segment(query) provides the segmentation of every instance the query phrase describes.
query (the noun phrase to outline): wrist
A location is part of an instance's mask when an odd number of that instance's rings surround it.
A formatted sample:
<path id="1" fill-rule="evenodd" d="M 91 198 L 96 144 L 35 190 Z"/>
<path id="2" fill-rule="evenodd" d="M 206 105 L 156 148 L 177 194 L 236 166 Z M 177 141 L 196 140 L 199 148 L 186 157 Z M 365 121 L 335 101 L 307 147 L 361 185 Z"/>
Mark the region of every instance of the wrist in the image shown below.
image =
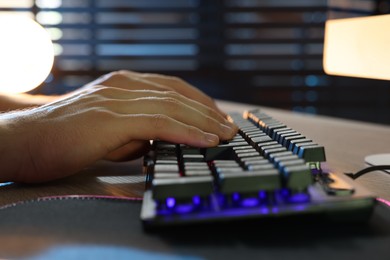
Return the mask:
<path id="1" fill-rule="evenodd" d="M 6 111 L 22 109 L 30 108 L 40 106 L 51 102 L 56 100 L 62 96 L 51 96 L 41 95 L 19 94 L 10 94 L 8 95 L 0 94 L 0 111 Z"/>

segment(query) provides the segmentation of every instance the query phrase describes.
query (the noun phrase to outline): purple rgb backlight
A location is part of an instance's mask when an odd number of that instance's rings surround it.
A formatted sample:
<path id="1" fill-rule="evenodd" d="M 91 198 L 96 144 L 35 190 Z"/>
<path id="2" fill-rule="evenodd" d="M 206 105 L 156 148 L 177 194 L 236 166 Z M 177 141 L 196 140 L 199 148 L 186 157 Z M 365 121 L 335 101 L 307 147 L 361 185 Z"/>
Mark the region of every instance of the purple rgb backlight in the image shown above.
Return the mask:
<path id="1" fill-rule="evenodd" d="M 309 194 L 304 192 L 294 193 L 287 189 L 281 189 L 279 193 L 280 196 L 286 201 L 290 203 L 305 203 L 310 201 L 310 196 Z"/>
<path id="2" fill-rule="evenodd" d="M 166 199 L 166 205 L 168 209 L 172 209 L 174 208 L 176 204 L 176 200 L 174 198 L 170 197 Z"/>
<path id="3" fill-rule="evenodd" d="M 192 201 L 194 205 L 195 206 L 199 206 L 201 204 L 201 200 L 200 196 L 194 196 L 192 199 Z"/>
<path id="4" fill-rule="evenodd" d="M 234 202 L 238 202 L 240 199 L 240 194 L 238 193 L 233 193 L 232 196 L 232 198 Z"/>
<path id="5" fill-rule="evenodd" d="M 259 194 L 259 199 L 261 200 L 265 200 L 267 198 L 267 194 L 266 191 L 260 191 Z"/>
<path id="6" fill-rule="evenodd" d="M 165 207 L 159 208 L 159 215 L 170 215 L 174 214 L 183 215 L 194 213 L 198 214 L 203 213 L 211 213 L 215 211 L 226 210 L 226 214 L 241 214 L 245 214 L 246 210 L 260 210 L 260 215 L 276 214 L 286 206 L 293 206 L 294 211 L 300 211 L 306 208 L 311 199 L 309 194 L 303 192 L 295 193 L 288 189 L 281 189 L 273 193 L 269 193 L 265 191 L 260 191 L 256 194 L 241 194 L 237 192 L 227 195 L 216 193 L 208 197 L 193 196 L 193 197 L 186 200 L 178 200 L 172 197 L 166 198 L 165 201 Z"/>
<path id="7" fill-rule="evenodd" d="M 284 197 L 289 197 L 290 195 L 290 191 L 287 189 L 285 188 L 280 190 L 280 194 Z"/>
<path id="8" fill-rule="evenodd" d="M 176 206 L 175 208 L 175 212 L 179 214 L 184 214 L 192 212 L 195 208 L 195 206 L 190 203 L 186 204 L 181 204 Z"/>
<path id="9" fill-rule="evenodd" d="M 190 200 L 185 202 L 179 201 L 178 202 L 175 198 L 171 197 L 165 199 L 165 203 L 166 209 L 160 209 L 160 214 L 164 215 L 168 215 L 173 213 L 184 214 L 189 213 L 197 209 L 200 209 L 202 205 L 202 201 L 200 197 L 201 196 L 195 196 Z"/>
<path id="10" fill-rule="evenodd" d="M 289 202 L 294 203 L 301 203 L 308 202 L 310 201 L 310 197 L 309 194 L 305 193 L 298 193 L 290 195 L 289 200 Z"/>
<path id="11" fill-rule="evenodd" d="M 257 198 L 253 197 L 254 198 L 246 198 L 242 200 L 241 205 L 243 207 L 254 207 L 258 205 L 259 204 L 259 200 Z"/>

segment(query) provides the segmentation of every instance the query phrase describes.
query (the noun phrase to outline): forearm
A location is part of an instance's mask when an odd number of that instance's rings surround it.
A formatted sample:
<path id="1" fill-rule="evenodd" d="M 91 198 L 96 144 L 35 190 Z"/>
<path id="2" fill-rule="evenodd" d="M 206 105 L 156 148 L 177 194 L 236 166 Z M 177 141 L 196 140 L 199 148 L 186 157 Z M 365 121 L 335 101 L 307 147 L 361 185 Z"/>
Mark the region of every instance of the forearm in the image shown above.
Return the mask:
<path id="1" fill-rule="evenodd" d="M 4 114 L 0 114 L 0 182 L 12 180 L 15 175 L 19 172 L 19 168 L 21 165 L 22 157 L 24 156 L 22 148 L 20 144 L 21 139 L 19 139 L 18 135 L 17 130 L 13 129 L 12 124 L 12 113 L 6 113 Z"/>
<path id="2" fill-rule="evenodd" d="M 0 112 L 8 111 L 27 108 L 32 107 L 40 106 L 58 99 L 58 96 L 33 95 L 25 94 L 0 94 Z"/>

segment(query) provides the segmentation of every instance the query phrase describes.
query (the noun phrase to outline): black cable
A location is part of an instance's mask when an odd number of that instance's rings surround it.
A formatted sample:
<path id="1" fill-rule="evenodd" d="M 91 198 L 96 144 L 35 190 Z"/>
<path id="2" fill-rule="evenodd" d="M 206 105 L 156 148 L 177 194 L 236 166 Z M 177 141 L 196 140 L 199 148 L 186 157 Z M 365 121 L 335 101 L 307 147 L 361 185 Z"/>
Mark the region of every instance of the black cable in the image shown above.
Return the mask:
<path id="1" fill-rule="evenodd" d="M 379 166 L 374 166 L 368 167 L 359 171 L 355 173 L 346 173 L 344 174 L 350 177 L 355 180 L 356 179 L 365 174 L 373 171 L 377 171 L 381 170 L 386 172 L 384 173 L 390 174 L 390 173 L 385 171 L 386 170 L 390 170 L 390 165 L 377 165 Z"/>

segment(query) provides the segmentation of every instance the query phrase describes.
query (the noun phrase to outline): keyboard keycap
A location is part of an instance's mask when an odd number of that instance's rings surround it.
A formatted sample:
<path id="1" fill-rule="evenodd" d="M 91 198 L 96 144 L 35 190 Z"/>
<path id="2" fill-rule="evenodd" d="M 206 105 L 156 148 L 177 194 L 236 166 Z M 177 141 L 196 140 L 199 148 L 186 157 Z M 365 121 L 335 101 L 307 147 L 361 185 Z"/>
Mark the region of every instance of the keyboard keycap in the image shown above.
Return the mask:
<path id="1" fill-rule="evenodd" d="M 322 162 L 326 161 L 325 155 L 325 151 L 324 147 L 317 144 L 312 144 L 314 145 L 304 145 L 299 148 L 298 156 L 301 158 L 302 158 L 307 162 Z"/>
<path id="2" fill-rule="evenodd" d="M 305 165 L 306 164 L 303 164 L 299 165 L 294 165 L 282 167 L 283 176 L 283 180 L 285 183 L 286 187 L 296 191 L 302 191 L 306 189 L 309 185 L 313 183 L 313 178 L 309 166 Z"/>
<path id="3" fill-rule="evenodd" d="M 157 164 L 156 166 L 155 164 L 154 171 L 157 173 L 179 173 L 179 168 L 178 164 Z"/>
<path id="4" fill-rule="evenodd" d="M 181 199 L 190 198 L 194 196 L 205 196 L 210 195 L 213 191 L 213 176 L 192 176 L 190 177 L 184 177 L 172 179 L 155 179 L 152 181 L 153 191 L 153 198 L 157 200 L 165 199 L 169 197 L 173 197 L 177 199 Z"/>
<path id="5" fill-rule="evenodd" d="M 241 141 L 243 142 L 232 143 L 222 144 L 215 147 L 207 148 L 208 149 L 203 149 L 204 155 L 205 160 L 208 161 L 216 160 L 222 158 L 226 158 L 230 159 L 233 155 L 233 147 L 241 146 L 245 146 L 249 144 L 245 141 Z"/>
<path id="6" fill-rule="evenodd" d="M 266 190 L 270 191 L 281 188 L 281 185 L 278 171 L 275 169 L 268 170 L 246 171 L 227 173 L 219 173 L 219 181 L 220 191 L 227 194 L 237 192 L 248 193 L 253 192 L 257 192 L 262 190 Z"/>

